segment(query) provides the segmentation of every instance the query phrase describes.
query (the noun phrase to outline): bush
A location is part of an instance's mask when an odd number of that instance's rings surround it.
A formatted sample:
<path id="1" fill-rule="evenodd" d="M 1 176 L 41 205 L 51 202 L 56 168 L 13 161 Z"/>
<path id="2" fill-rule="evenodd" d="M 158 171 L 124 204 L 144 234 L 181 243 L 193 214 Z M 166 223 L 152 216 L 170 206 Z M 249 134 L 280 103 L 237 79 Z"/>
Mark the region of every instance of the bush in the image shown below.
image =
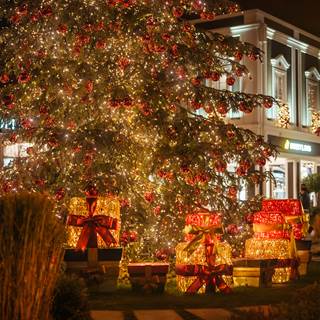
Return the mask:
<path id="1" fill-rule="evenodd" d="M 62 275 L 59 280 L 56 287 L 54 297 L 52 309 L 52 315 L 55 320 L 90 320 L 91 318 L 88 303 L 88 295 L 86 286 L 84 280 L 73 275 Z"/>
<path id="2" fill-rule="evenodd" d="M 39 319 L 44 320 L 48 319 L 53 295 L 53 291 L 56 283 L 62 259 L 64 235 L 64 224 L 55 216 L 53 204 L 45 195 L 26 193 L 6 195 L 0 198 L 0 314 L 0 320 L 22 320 Z"/>

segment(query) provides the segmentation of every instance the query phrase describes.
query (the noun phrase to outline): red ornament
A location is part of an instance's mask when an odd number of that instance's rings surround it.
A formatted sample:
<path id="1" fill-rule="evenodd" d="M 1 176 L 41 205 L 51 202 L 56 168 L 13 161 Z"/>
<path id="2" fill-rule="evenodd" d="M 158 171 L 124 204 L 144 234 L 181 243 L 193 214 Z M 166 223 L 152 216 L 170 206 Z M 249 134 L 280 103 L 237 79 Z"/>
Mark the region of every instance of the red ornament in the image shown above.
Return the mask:
<path id="1" fill-rule="evenodd" d="M 217 111 L 222 115 L 226 115 L 228 111 L 228 104 L 224 101 L 219 101 L 217 105 Z"/>
<path id="2" fill-rule="evenodd" d="M 271 156 L 272 154 L 272 152 L 270 148 L 266 148 L 262 150 L 262 152 L 263 156 L 267 158 Z"/>
<path id="3" fill-rule="evenodd" d="M 155 215 L 159 215 L 161 212 L 161 205 L 160 207 L 159 205 L 155 207 L 153 211 Z"/>
<path id="4" fill-rule="evenodd" d="M 193 110 L 200 110 L 198 109 L 202 108 L 202 103 L 201 103 L 197 101 L 192 101 L 191 103 Z"/>
<path id="5" fill-rule="evenodd" d="M 273 105 L 273 103 L 272 99 L 265 99 L 263 103 L 263 105 L 266 109 L 270 109 Z"/>
<path id="6" fill-rule="evenodd" d="M 198 77 L 196 78 L 192 78 L 191 83 L 195 86 L 199 86 L 201 82 L 199 78 Z"/>
<path id="7" fill-rule="evenodd" d="M 235 60 L 240 61 L 242 60 L 243 56 L 243 54 L 241 52 L 237 51 L 236 51 L 234 55 Z"/>
<path id="8" fill-rule="evenodd" d="M 41 15 L 44 17 L 50 17 L 53 13 L 52 7 L 49 5 L 45 6 L 41 11 Z"/>
<path id="9" fill-rule="evenodd" d="M 85 85 L 85 86 L 87 93 L 90 93 L 88 94 L 92 93 L 94 86 L 94 84 L 92 80 L 88 80 Z"/>
<path id="10" fill-rule="evenodd" d="M 318 127 L 315 131 L 314 133 L 318 136 L 320 136 L 320 127 Z"/>
<path id="11" fill-rule="evenodd" d="M 2 74 L 0 78 L 0 82 L 3 84 L 5 84 L 9 82 L 9 80 L 10 80 L 8 75 L 6 74 Z"/>
<path id="12" fill-rule="evenodd" d="M 253 110 L 253 106 L 250 104 L 244 101 L 240 101 L 242 102 L 239 102 L 239 110 L 245 113 L 247 113 L 247 114 L 252 112 Z"/>
<path id="13" fill-rule="evenodd" d="M 23 71 L 18 77 L 18 82 L 21 83 L 26 83 L 30 80 L 30 76 L 27 71 Z"/>
<path id="14" fill-rule="evenodd" d="M 118 64 L 119 68 L 123 71 L 129 66 L 130 62 L 130 60 L 124 57 L 123 57 L 118 60 Z"/>
<path id="15" fill-rule="evenodd" d="M 21 126 L 25 129 L 30 129 L 32 126 L 32 121 L 29 119 L 22 119 L 21 124 Z"/>
<path id="16" fill-rule="evenodd" d="M 256 161 L 257 165 L 262 166 L 264 166 L 266 163 L 266 159 L 262 157 L 260 159 L 259 157 Z"/>
<path id="17" fill-rule="evenodd" d="M 237 187 L 235 186 L 231 186 L 230 188 L 229 186 L 228 192 L 228 196 L 231 198 L 236 198 L 238 191 Z"/>
<path id="18" fill-rule="evenodd" d="M 179 18 L 182 16 L 184 11 L 183 8 L 179 7 L 174 7 L 173 9 L 173 13 L 174 17 Z"/>
<path id="19" fill-rule="evenodd" d="M 48 113 L 48 108 L 44 105 L 43 105 L 39 107 L 39 113 L 42 115 L 47 115 Z"/>
<path id="20" fill-rule="evenodd" d="M 239 229 L 237 225 L 235 224 L 232 224 L 228 225 L 226 229 L 227 233 L 231 235 L 235 235 L 239 233 Z"/>
<path id="21" fill-rule="evenodd" d="M 65 189 L 61 187 L 62 188 L 57 189 L 57 191 L 55 193 L 55 199 L 58 201 L 62 200 L 64 198 L 65 194 Z"/>
<path id="22" fill-rule="evenodd" d="M 215 163 L 215 170 L 220 173 L 226 172 L 224 171 L 227 169 L 227 165 L 225 161 L 221 160 L 217 160 Z"/>
<path id="23" fill-rule="evenodd" d="M 226 80 L 227 85 L 229 86 L 233 86 L 235 82 L 235 78 L 232 76 L 228 76 Z"/>
<path id="24" fill-rule="evenodd" d="M 200 0 L 197 0 L 193 1 L 192 5 L 194 9 L 198 11 L 203 10 L 203 2 Z"/>
<path id="25" fill-rule="evenodd" d="M 144 195 L 145 200 L 150 203 L 151 203 L 155 200 L 155 196 L 153 192 L 145 192 Z"/>
<path id="26" fill-rule="evenodd" d="M 57 29 L 58 33 L 65 34 L 68 30 L 68 28 L 66 24 L 60 24 Z"/>
<path id="27" fill-rule="evenodd" d="M 257 54 L 256 54 L 252 52 L 248 54 L 248 56 L 249 60 L 254 61 L 258 60 L 257 59 Z"/>
<path id="28" fill-rule="evenodd" d="M 234 138 L 236 134 L 235 134 L 234 130 L 230 129 L 228 130 L 227 130 L 226 134 L 228 138 Z"/>
<path id="29" fill-rule="evenodd" d="M 217 72 L 212 72 L 211 75 L 211 80 L 215 81 L 219 81 L 220 77 L 220 74 Z"/>
<path id="30" fill-rule="evenodd" d="M 169 41 L 171 39 L 171 35 L 169 33 L 165 33 L 161 35 L 161 36 L 164 41 Z"/>
<path id="31" fill-rule="evenodd" d="M 241 166 L 239 166 L 236 170 L 236 174 L 241 177 L 245 176 L 247 173 L 247 169 L 245 167 Z"/>
<path id="32" fill-rule="evenodd" d="M 2 184 L 2 188 L 3 192 L 8 193 L 11 191 L 12 191 L 13 187 L 12 183 L 8 181 L 7 181 Z"/>
<path id="33" fill-rule="evenodd" d="M 16 133 L 12 133 L 9 139 L 9 140 L 11 143 L 15 143 L 17 140 L 17 134 Z"/>
<path id="34" fill-rule="evenodd" d="M 152 109 L 149 104 L 145 102 L 146 103 L 142 103 L 140 106 L 140 109 L 143 115 L 148 116 L 152 114 Z"/>

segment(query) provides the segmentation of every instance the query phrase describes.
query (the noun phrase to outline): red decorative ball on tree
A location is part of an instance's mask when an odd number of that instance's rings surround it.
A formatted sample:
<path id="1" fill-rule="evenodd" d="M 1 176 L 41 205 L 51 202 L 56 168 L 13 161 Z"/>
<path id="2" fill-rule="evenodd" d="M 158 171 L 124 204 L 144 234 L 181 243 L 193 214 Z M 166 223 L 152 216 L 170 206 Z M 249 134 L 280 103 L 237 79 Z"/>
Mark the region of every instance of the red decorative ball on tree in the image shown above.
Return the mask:
<path id="1" fill-rule="evenodd" d="M 61 188 L 58 189 L 55 194 L 55 199 L 58 201 L 62 200 L 64 198 L 65 194 L 65 189 L 61 187 Z"/>
<path id="2" fill-rule="evenodd" d="M 227 165 L 225 161 L 221 160 L 217 160 L 215 163 L 215 170 L 220 173 L 226 172 L 224 171 L 227 169 Z"/>
<path id="3" fill-rule="evenodd" d="M 184 11 L 183 8 L 179 7 L 174 7 L 173 9 L 173 13 L 174 17 L 179 18 L 182 16 Z"/>
<path id="4" fill-rule="evenodd" d="M 243 56 L 243 55 L 240 51 L 236 51 L 234 55 L 235 60 L 240 61 L 242 60 Z"/>
<path id="5" fill-rule="evenodd" d="M 21 83 L 26 83 L 30 80 L 30 76 L 27 71 L 23 71 L 18 77 L 18 82 Z"/>
<path id="6" fill-rule="evenodd" d="M 263 103 L 263 105 L 266 109 L 270 109 L 273 105 L 273 103 L 272 99 L 265 99 Z"/>
<path id="7" fill-rule="evenodd" d="M 211 75 L 211 80 L 215 81 L 219 81 L 220 77 L 220 74 L 217 72 L 212 72 Z"/>
<path id="8" fill-rule="evenodd" d="M 262 166 L 264 166 L 266 163 L 266 159 L 262 157 L 260 159 L 259 157 L 256 161 L 257 165 Z"/>
<path id="9" fill-rule="evenodd" d="M 151 203 L 155 200 L 155 196 L 153 192 L 145 192 L 144 195 L 145 200 L 150 203 Z"/>
<path id="10" fill-rule="evenodd" d="M 9 80 L 10 80 L 8 75 L 6 74 L 2 74 L 0 78 L 0 82 L 3 84 L 5 84 L 9 82 Z"/>
<path id="11" fill-rule="evenodd" d="M 231 186 L 230 188 L 229 186 L 228 192 L 228 196 L 231 198 L 236 198 L 238 191 L 237 187 L 235 186 Z"/>
<path id="12" fill-rule="evenodd" d="M 219 101 L 217 105 L 217 111 L 222 115 L 226 115 L 228 111 L 228 104 L 224 101 Z"/>
<path id="13" fill-rule="evenodd" d="M 229 86 L 233 86 L 235 82 L 235 78 L 232 76 L 228 76 L 226 80 L 227 85 Z"/>

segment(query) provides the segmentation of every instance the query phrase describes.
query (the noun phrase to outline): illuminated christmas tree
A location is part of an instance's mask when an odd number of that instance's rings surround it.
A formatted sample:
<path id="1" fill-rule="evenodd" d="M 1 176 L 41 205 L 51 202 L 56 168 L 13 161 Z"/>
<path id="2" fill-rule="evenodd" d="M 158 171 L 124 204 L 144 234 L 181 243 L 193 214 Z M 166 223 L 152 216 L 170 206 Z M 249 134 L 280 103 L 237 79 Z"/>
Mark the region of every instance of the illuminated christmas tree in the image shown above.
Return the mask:
<path id="1" fill-rule="evenodd" d="M 247 76 L 247 68 L 239 62 L 246 56 L 251 60 L 261 60 L 260 50 L 235 38 L 201 32 L 188 22 L 188 17 L 197 16 L 205 20 L 212 20 L 217 15 L 235 12 L 239 7 L 228 1 L 175 0 L 31 0 L 23 2 L 1 2 L 0 11 L 2 26 L 0 36 L 0 97 L 1 101 L 0 118 L 8 121 L 14 119 L 18 125 L 17 130 L 4 132 L 3 140 L 6 145 L 22 142 L 31 144 L 27 149 L 28 156 L 17 160 L 1 170 L 2 193 L 24 189 L 51 193 L 61 205 L 66 204 L 73 195 L 81 196 L 88 185 L 94 184 L 101 194 L 111 194 L 120 197 L 123 208 L 122 218 L 125 227 L 138 230 L 141 238 L 161 246 L 170 246 L 181 235 L 183 216 L 195 208 L 202 207 L 223 213 L 224 224 L 232 234 L 238 234 L 238 227 L 244 223 L 243 217 L 255 203 L 255 199 L 239 203 L 237 196 L 243 183 L 257 184 L 268 176 L 261 168 L 275 151 L 260 136 L 226 123 L 223 118 L 231 109 L 249 113 L 257 106 L 271 107 L 274 102 L 265 96 L 220 90 L 206 86 L 207 80 L 215 82 L 225 75 L 228 86 L 232 86 L 238 78 Z M 231 162 L 237 165 L 235 172 L 228 171 L 227 167 Z"/>

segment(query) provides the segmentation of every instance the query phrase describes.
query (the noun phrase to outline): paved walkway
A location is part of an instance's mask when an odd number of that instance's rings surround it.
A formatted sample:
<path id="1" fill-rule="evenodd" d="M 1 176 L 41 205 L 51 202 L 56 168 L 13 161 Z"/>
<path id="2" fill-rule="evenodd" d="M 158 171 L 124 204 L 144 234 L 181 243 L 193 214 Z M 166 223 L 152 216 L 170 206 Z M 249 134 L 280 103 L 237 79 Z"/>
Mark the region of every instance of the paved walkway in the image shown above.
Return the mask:
<path id="1" fill-rule="evenodd" d="M 225 309 L 215 308 L 213 309 L 195 309 L 173 310 L 136 310 L 131 312 L 115 311 L 92 311 L 91 313 L 94 320 L 229 320 L 231 316 L 231 312 Z M 247 307 L 239 308 L 239 310 L 243 310 L 247 311 L 249 310 L 262 311 L 266 314 L 268 313 L 268 306 L 260 306 L 258 307 Z"/>

